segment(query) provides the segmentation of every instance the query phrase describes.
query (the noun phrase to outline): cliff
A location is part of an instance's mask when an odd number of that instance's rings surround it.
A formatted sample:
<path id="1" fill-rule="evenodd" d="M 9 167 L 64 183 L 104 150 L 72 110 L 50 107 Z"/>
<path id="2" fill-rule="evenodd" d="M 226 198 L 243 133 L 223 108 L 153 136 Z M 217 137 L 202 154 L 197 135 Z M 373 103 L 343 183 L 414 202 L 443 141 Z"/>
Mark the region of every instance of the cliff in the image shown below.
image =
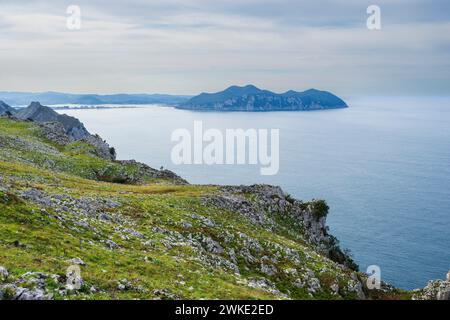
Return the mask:
<path id="1" fill-rule="evenodd" d="M 359 273 L 351 258 L 339 248 L 338 241 L 330 234 L 326 225 L 328 207 L 322 199 L 305 202 L 294 199 L 277 187 L 263 185 L 227 187 L 191 185 L 170 171 L 159 171 L 134 161 L 116 161 L 99 157 L 87 141 L 71 141 L 61 127 L 43 126 L 33 122 L 0 117 L 0 299 L 261 299 L 408 299 L 412 294 L 385 285 L 379 290 L 367 290 L 366 275 Z M 48 137 L 57 136 L 60 141 L 65 133 L 66 143 L 58 143 Z"/>
<path id="2" fill-rule="evenodd" d="M 15 114 L 16 112 L 16 110 L 4 102 L 0 100 L 0 116 L 9 114 L 10 115 Z"/>

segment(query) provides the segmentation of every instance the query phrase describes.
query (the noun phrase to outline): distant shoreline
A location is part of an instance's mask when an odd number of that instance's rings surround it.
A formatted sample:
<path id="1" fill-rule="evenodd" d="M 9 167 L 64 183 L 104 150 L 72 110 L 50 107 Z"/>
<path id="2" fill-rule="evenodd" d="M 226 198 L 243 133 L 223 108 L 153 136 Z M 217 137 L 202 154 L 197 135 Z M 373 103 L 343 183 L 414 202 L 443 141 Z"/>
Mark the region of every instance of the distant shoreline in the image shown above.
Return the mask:
<path id="1" fill-rule="evenodd" d="M 145 108 L 156 107 L 173 108 L 173 109 L 191 112 L 206 113 L 262 113 L 279 112 L 283 113 L 290 112 L 305 112 L 328 111 L 347 109 L 351 106 L 347 106 L 346 108 L 327 108 L 321 109 L 299 110 L 221 110 L 199 109 L 191 109 L 185 108 L 175 105 L 156 104 L 130 105 L 111 104 L 106 106 L 102 105 L 96 105 L 88 106 L 90 105 L 71 106 L 49 105 L 47 106 L 55 110 L 59 111 L 64 110 L 98 110 L 121 109 L 140 109 Z M 16 109 L 24 108 L 27 106 L 19 106 L 21 107 L 16 107 Z"/>

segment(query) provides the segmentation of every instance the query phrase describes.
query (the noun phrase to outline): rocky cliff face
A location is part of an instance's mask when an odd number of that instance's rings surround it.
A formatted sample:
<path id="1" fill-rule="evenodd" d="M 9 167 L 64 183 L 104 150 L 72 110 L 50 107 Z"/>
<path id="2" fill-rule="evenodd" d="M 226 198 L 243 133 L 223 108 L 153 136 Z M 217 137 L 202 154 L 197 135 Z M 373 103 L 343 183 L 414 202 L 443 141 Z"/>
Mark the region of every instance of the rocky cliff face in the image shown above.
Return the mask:
<path id="1" fill-rule="evenodd" d="M 2 101 L 0 101 L 0 116 L 8 114 L 12 115 L 16 113 L 16 110 L 7 104 Z"/>
<path id="2" fill-rule="evenodd" d="M 383 284 L 381 290 L 369 290 L 366 285 L 366 275 L 359 273 L 351 257 L 341 250 L 337 241 L 330 233 L 325 223 L 329 208 L 322 199 L 305 202 L 294 199 L 277 187 L 265 185 L 241 186 L 205 186 L 191 185 L 170 171 L 154 169 L 134 161 L 115 161 L 96 155 L 96 148 L 84 140 L 72 141 L 61 124 L 57 122 L 34 123 L 0 116 L 0 299 L 26 300 L 57 299 L 400 299 L 409 298 L 412 294 Z M 433 282 L 423 290 L 415 292 L 417 298 L 447 298 L 448 281 Z"/>
<path id="3" fill-rule="evenodd" d="M 28 107 L 21 110 L 17 112 L 16 116 L 20 119 L 25 120 L 31 120 L 39 123 L 52 122 L 57 122 L 61 124 L 64 128 L 67 135 L 73 140 L 79 140 L 90 135 L 82 123 L 77 119 L 73 117 L 66 115 L 60 115 L 55 111 L 48 107 L 42 105 L 38 102 L 32 102 Z"/>
<path id="4" fill-rule="evenodd" d="M 280 219 L 288 220 L 289 224 L 284 231 L 289 232 L 299 232 L 303 238 L 319 252 L 334 261 L 344 265 L 351 269 L 357 270 L 357 266 L 348 254 L 344 253 L 340 248 L 337 239 L 328 232 L 329 228 L 326 224 L 326 219 L 329 209 L 325 202 L 320 200 L 316 200 L 306 203 L 293 198 L 289 195 L 283 192 L 281 188 L 275 186 L 263 185 L 256 185 L 252 186 L 242 186 L 238 187 L 232 186 L 220 188 L 220 193 L 212 198 L 206 198 L 205 202 L 226 210 L 237 212 L 247 217 L 253 224 L 261 226 L 269 231 L 273 231 L 281 225 L 276 222 Z"/>
<path id="5" fill-rule="evenodd" d="M 59 114 L 50 108 L 42 105 L 38 102 L 33 102 L 26 108 L 19 111 L 15 114 L 16 117 L 23 120 L 28 120 L 39 123 L 45 136 L 50 140 L 60 145 L 64 146 L 72 142 L 79 141 L 83 141 L 89 144 L 95 148 L 95 154 L 100 157 L 106 159 L 114 160 L 116 156 L 114 149 L 109 146 L 106 142 L 97 135 L 90 134 L 83 124 L 76 118 L 63 114 Z"/>
<path id="6" fill-rule="evenodd" d="M 438 280 L 430 281 L 425 288 L 421 289 L 415 290 L 413 297 L 414 300 L 450 300 L 450 270 L 447 275 L 445 280 Z"/>

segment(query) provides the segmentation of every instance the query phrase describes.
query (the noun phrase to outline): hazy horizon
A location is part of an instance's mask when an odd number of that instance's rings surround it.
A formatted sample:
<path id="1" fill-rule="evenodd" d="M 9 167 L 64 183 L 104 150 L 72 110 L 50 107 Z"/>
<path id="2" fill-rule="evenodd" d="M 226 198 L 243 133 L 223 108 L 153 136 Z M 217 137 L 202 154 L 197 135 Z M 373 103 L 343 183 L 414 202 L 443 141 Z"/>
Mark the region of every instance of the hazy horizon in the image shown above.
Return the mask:
<path id="1" fill-rule="evenodd" d="M 155 91 L 143 92 L 125 92 L 120 91 L 116 92 L 71 92 L 50 90 L 40 91 L 14 91 L 0 90 L 0 93 L 27 94 L 40 94 L 51 93 L 81 95 L 118 95 L 122 94 L 137 95 L 157 95 L 180 96 L 189 96 L 193 97 L 202 93 L 214 93 L 222 91 L 231 86 L 231 84 L 221 89 L 217 89 L 216 91 L 201 91 L 193 93 L 182 93 L 160 92 Z M 339 93 L 328 90 L 325 88 L 299 88 L 301 89 L 292 88 L 282 91 L 278 91 L 268 88 L 258 87 L 258 88 L 274 92 L 280 94 L 290 90 L 299 91 L 305 91 L 311 89 L 316 89 L 330 92 L 344 99 L 372 98 L 386 98 L 403 99 L 432 97 L 437 98 L 450 98 L 450 93 L 422 93 L 400 94 L 357 94 L 339 95 Z"/>

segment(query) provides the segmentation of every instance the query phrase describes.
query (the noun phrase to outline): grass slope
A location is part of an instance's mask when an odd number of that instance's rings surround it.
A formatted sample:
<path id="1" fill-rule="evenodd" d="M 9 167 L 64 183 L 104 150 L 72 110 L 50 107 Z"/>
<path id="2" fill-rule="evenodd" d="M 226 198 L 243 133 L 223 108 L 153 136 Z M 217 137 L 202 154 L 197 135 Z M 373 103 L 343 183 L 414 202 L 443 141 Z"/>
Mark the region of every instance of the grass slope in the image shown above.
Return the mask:
<path id="1" fill-rule="evenodd" d="M 42 273 L 45 292 L 55 299 L 322 299 L 357 299 L 357 286 L 362 276 L 333 262 L 315 251 L 301 236 L 301 232 L 293 232 L 289 219 L 278 218 L 275 233 L 249 222 L 238 213 L 206 205 L 202 200 L 219 192 L 215 186 L 174 185 L 169 181 L 147 179 L 143 185 L 127 185 L 98 181 L 99 175 L 113 177 L 119 173 L 134 174 L 137 169 L 132 166 L 104 160 L 93 156 L 89 145 L 79 142 L 63 147 L 54 144 L 43 137 L 38 126 L 32 123 L 0 118 L 0 265 L 9 270 L 9 277 L 2 283 L 14 283 L 19 287 L 32 288 L 36 283 L 27 279 L 26 272 Z M 83 284 L 79 290 L 65 290 L 65 273 L 75 257 L 81 259 L 85 265 L 80 266 Z M 14 297 L 13 289 L 3 292 L 3 298 Z M 405 293 L 390 293 L 389 298 L 403 298 Z M 270 266 L 272 272 L 262 272 L 262 265 Z"/>

